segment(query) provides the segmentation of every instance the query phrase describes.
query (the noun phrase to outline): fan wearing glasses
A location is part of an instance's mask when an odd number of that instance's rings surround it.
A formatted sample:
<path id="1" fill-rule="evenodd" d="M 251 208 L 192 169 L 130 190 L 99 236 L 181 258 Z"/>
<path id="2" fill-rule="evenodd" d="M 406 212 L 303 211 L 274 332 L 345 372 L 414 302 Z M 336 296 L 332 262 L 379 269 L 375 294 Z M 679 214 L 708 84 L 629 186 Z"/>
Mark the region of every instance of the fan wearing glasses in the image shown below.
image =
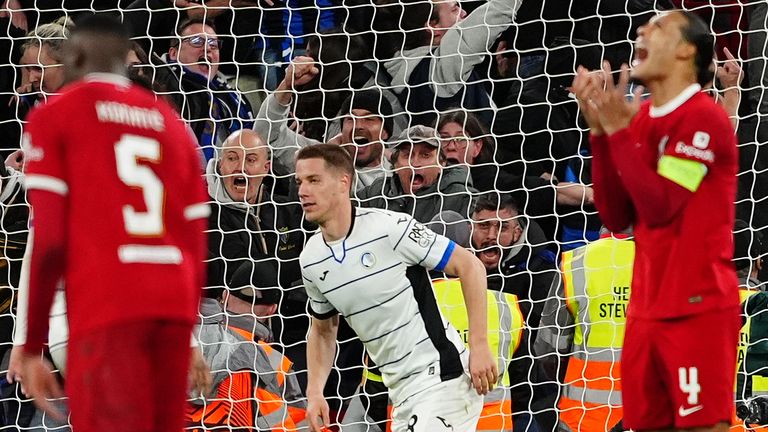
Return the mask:
<path id="1" fill-rule="evenodd" d="M 252 128 L 254 118 L 250 104 L 239 92 L 228 84 L 224 76 L 219 73 L 221 42 L 212 24 L 200 19 L 191 19 L 181 23 L 176 30 L 177 36 L 173 37 L 167 55 L 168 66 L 171 73 L 166 83 L 173 94 L 175 105 L 182 108 L 181 116 L 186 120 L 197 138 L 206 162 L 215 156 L 215 147 L 221 147 L 229 135 L 239 130 Z"/>
<path id="2" fill-rule="evenodd" d="M 177 62 L 190 71 L 201 75 L 205 77 L 210 81 L 217 76 L 220 58 L 220 54 L 219 50 L 221 41 L 219 40 L 215 31 L 211 26 L 203 23 L 193 23 L 183 29 L 180 34 L 181 38 L 172 40 L 168 53 L 171 60 Z"/>
<path id="3" fill-rule="evenodd" d="M 552 183 L 547 176 L 519 176 L 513 173 L 508 165 L 499 165 L 494 158 L 496 151 L 495 142 L 487 128 L 477 116 L 464 110 L 453 110 L 445 113 L 440 116 L 437 126 L 441 139 L 441 148 L 449 165 L 463 165 L 469 167 L 474 187 L 481 192 L 488 192 L 497 190 L 510 191 L 520 203 L 528 202 L 527 210 L 535 212 L 540 206 L 543 214 L 552 214 L 553 197 L 559 205 L 573 205 L 592 204 L 592 188 L 573 183 L 560 182 L 557 187 L 552 187 Z"/>

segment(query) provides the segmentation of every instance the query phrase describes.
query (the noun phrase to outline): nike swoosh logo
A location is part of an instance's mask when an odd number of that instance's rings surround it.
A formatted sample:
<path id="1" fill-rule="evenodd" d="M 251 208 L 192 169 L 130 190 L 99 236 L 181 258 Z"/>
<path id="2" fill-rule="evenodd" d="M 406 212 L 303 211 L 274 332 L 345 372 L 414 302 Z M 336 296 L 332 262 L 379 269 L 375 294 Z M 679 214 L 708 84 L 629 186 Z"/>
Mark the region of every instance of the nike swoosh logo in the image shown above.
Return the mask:
<path id="1" fill-rule="evenodd" d="M 681 405 L 679 408 L 678 413 L 680 417 L 685 417 L 699 411 L 703 409 L 703 405 L 698 405 L 693 407 L 687 408 L 685 408 Z"/>

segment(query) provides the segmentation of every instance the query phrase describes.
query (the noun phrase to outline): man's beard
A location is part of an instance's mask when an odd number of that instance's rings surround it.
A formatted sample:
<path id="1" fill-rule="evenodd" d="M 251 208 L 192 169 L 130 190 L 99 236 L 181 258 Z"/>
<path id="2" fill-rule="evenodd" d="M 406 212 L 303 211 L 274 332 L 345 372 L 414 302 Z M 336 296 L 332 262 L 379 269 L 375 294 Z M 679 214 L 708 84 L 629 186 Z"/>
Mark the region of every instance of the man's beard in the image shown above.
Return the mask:
<path id="1" fill-rule="evenodd" d="M 353 158 L 354 158 L 356 168 L 366 168 L 375 162 L 380 162 L 381 151 L 377 151 L 372 147 L 377 145 L 377 141 L 371 141 L 364 137 L 359 136 L 353 140 L 354 150 Z M 367 145 L 369 150 L 367 157 L 363 158 L 358 150 L 361 145 Z"/>

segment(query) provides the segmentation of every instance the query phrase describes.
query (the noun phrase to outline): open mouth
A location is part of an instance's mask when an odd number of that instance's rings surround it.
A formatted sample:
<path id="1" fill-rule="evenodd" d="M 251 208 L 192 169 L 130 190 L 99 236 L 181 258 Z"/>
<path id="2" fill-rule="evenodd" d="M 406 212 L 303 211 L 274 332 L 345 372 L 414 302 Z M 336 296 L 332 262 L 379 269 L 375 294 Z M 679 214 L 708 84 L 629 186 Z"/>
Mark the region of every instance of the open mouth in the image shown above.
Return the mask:
<path id="1" fill-rule="evenodd" d="M 310 202 L 303 202 L 302 205 L 303 210 L 306 212 L 310 211 L 315 208 L 315 204 Z"/>
<path id="2" fill-rule="evenodd" d="M 211 60 L 205 56 L 200 56 L 198 59 L 198 67 L 202 70 L 209 73 Z"/>
<path id="3" fill-rule="evenodd" d="M 501 256 L 501 249 L 495 244 L 486 244 L 488 243 L 482 245 L 482 248 L 477 254 L 479 258 L 484 261 L 491 262 L 498 261 Z"/>
<path id="4" fill-rule="evenodd" d="M 414 174 L 411 181 L 411 186 L 413 190 L 417 190 L 421 188 L 424 184 L 424 178 L 422 175 L 418 174 Z"/>
<path id="5" fill-rule="evenodd" d="M 233 184 L 236 190 L 241 191 L 246 189 L 247 187 L 247 179 L 243 176 L 237 176 L 233 178 Z"/>
<path id="6" fill-rule="evenodd" d="M 635 67 L 639 65 L 648 58 L 648 51 L 644 47 L 640 45 L 636 45 L 635 48 L 635 54 L 634 58 L 632 62 L 632 66 Z"/>
<path id="7" fill-rule="evenodd" d="M 370 139 L 367 137 L 360 135 L 358 135 L 353 138 L 353 142 L 357 145 L 365 145 L 370 143 Z"/>

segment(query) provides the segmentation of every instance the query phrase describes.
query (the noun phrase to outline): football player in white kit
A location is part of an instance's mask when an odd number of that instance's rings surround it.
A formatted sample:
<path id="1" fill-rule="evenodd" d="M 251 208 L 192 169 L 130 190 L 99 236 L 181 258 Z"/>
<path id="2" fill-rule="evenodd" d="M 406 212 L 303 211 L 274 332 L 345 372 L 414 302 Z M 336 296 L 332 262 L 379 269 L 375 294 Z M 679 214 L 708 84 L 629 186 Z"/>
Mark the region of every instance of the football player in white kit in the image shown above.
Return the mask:
<path id="1" fill-rule="evenodd" d="M 300 200 L 307 220 L 318 224 L 320 229 L 308 242 L 300 257 L 303 277 L 313 317 L 308 339 L 308 416 L 312 429 L 318 432 L 330 424 L 323 388 L 333 364 L 339 315 L 343 316 L 364 344 L 370 357 L 379 368 L 393 404 L 392 430 L 398 432 L 443 431 L 474 431 L 483 405 L 482 395 L 491 390 L 498 377 L 498 367 L 488 345 L 486 317 L 486 272 L 480 261 L 471 253 L 450 240 L 431 231 L 408 215 L 384 210 L 355 208 L 350 201 L 350 189 L 354 182 L 354 167 L 348 153 L 339 146 L 322 144 L 303 148 L 297 153 L 296 174 Z M 427 270 L 441 271 L 460 277 L 469 320 L 468 353 L 459 333 L 440 315 Z"/>

